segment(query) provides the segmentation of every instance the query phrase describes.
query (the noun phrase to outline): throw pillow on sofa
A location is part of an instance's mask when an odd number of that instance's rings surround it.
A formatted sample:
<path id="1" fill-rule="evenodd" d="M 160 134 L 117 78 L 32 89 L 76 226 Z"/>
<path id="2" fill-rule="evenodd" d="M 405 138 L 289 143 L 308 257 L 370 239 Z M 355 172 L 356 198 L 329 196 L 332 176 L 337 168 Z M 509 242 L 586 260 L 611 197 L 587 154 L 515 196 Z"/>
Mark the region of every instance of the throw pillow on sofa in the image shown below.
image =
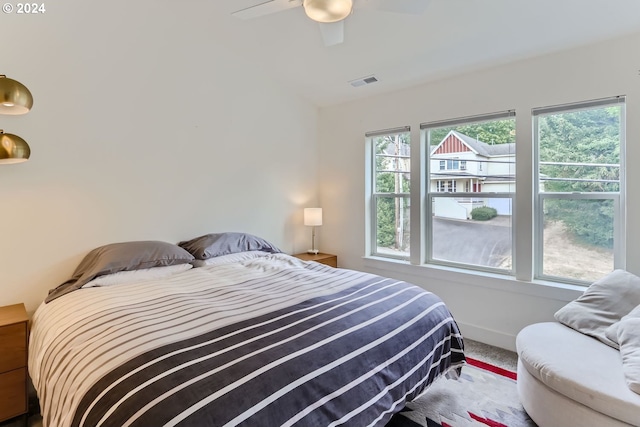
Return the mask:
<path id="1" fill-rule="evenodd" d="M 640 277 L 626 271 L 618 269 L 598 280 L 588 287 L 582 295 L 569 303 L 555 313 L 555 319 L 569 327 L 587 335 L 591 336 L 614 348 L 619 348 L 617 342 L 607 337 L 606 330 L 640 304 Z"/>
<path id="2" fill-rule="evenodd" d="M 621 321 L 617 331 L 618 332 L 617 339 L 619 343 L 622 360 L 623 373 L 624 373 L 626 382 L 630 389 L 636 393 L 640 394 L 640 317 L 629 317 Z"/>
<path id="3" fill-rule="evenodd" d="M 621 318 L 621 320 L 608 327 L 605 331 L 606 337 L 619 345 L 618 335 L 620 327 L 623 321 L 630 318 L 640 318 L 640 305 L 638 305 L 630 312 Z"/>

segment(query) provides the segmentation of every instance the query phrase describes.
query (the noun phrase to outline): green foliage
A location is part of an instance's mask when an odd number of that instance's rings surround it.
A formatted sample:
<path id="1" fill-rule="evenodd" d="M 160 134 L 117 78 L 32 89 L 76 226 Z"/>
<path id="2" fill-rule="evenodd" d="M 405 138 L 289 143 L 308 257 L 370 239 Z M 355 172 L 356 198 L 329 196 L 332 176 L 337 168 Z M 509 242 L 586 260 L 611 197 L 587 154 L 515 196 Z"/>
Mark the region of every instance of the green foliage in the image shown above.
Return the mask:
<path id="1" fill-rule="evenodd" d="M 539 150 L 540 162 L 588 163 L 595 164 L 620 164 L 620 111 L 618 107 L 596 109 L 584 110 L 567 113 L 544 116 L 539 119 Z M 555 178 L 572 178 L 619 181 L 619 168 L 606 166 L 541 165 L 540 172 L 543 176 Z M 619 183 L 564 181 L 545 181 L 545 192 L 588 192 L 619 191 Z"/>
<path id="2" fill-rule="evenodd" d="M 612 200 L 573 200 L 549 199 L 545 201 L 546 220 L 558 220 L 563 222 L 568 232 L 572 234 L 576 240 L 585 244 L 590 244 L 609 249 L 613 248 L 613 217 L 614 209 Z"/>
<path id="3" fill-rule="evenodd" d="M 620 163 L 620 110 L 617 106 L 544 116 L 539 119 L 539 154 L 541 162 L 553 162 L 597 164 L 597 166 L 577 165 L 541 165 L 540 172 L 542 177 L 591 180 L 619 181 L 619 167 L 605 166 L 601 165 Z M 568 231 L 581 242 L 607 248 L 613 248 L 613 229 L 614 207 L 611 200 L 546 200 L 545 205 L 546 220 L 563 222 Z M 550 180 L 543 183 L 545 192 L 616 192 L 621 189 L 617 182 L 572 181 L 566 180 Z"/>
<path id="4" fill-rule="evenodd" d="M 376 193 L 387 193 L 391 194 L 410 193 L 410 133 L 401 133 L 381 136 L 374 139 L 375 149 L 375 165 L 376 169 L 375 188 Z M 402 198 L 388 198 L 380 197 L 376 207 L 377 223 L 376 238 L 378 246 L 400 250 L 407 250 L 409 245 L 409 223 L 408 206 L 403 205 L 409 201 Z"/>
<path id="5" fill-rule="evenodd" d="M 497 210 L 494 208 L 484 206 L 482 207 L 474 208 L 471 212 L 471 219 L 481 221 L 486 221 L 491 219 L 497 216 Z"/>
<path id="6" fill-rule="evenodd" d="M 377 212 L 377 245 L 380 247 L 394 247 L 396 239 L 395 222 L 395 211 L 393 198 L 383 198 L 378 199 Z"/>
<path id="7" fill-rule="evenodd" d="M 466 125 L 442 128 L 434 129 L 430 131 L 430 144 L 434 146 L 439 144 L 451 130 L 453 130 L 480 141 L 490 144 L 501 144 L 515 142 L 515 119 L 503 119 Z"/>

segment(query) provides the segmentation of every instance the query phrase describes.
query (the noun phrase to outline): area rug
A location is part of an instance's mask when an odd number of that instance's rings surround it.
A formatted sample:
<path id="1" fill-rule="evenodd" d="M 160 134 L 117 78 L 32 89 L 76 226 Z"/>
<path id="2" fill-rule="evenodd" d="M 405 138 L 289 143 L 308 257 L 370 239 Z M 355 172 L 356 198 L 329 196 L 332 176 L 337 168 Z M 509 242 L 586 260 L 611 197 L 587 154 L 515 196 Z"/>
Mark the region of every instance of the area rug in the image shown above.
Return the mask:
<path id="1" fill-rule="evenodd" d="M 518 399 L 516 387 L 516 373 L 484 362 L 467 357 L 467 365 L 463 367 L 461 376 L 457 380 L 441 378 L 434 383 L 424 395 L 409 404 L 399 413 L 393 417 L 386 427 L 464 427 L 468 426 L 479 427 L 536 427 L 535 423 L 527 415 Z"/>

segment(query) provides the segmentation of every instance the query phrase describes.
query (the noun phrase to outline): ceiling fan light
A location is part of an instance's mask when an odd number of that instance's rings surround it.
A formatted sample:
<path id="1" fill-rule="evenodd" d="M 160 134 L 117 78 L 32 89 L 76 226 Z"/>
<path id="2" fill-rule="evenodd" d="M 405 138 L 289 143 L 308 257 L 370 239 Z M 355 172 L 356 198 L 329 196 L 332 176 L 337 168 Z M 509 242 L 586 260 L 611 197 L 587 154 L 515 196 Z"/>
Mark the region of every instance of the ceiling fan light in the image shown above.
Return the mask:
<path id="1" fill-rule="evenodd" d="M 303 5 L 305 12 L 309 18 L 315 21 L 323 23 L 331 23 L 340 21 L 346 18 L 352 12 L 353 0 L 304 0 Z"/>

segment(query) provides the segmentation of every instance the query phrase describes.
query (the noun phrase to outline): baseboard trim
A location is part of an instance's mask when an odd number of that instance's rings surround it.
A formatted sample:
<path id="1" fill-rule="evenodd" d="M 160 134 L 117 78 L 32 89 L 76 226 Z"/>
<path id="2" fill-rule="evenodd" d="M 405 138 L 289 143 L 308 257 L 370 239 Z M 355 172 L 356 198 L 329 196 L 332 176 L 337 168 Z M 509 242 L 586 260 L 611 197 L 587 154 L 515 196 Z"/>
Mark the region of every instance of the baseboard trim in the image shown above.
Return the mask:
<path id="1" fill-rule="evenodd" d="M 516 351 L 515 340 L 516 336 L 502 332 L 480 327 L 462 322 L 456 321 L 464 337 L 487 344 L 513 351 Z"/>

